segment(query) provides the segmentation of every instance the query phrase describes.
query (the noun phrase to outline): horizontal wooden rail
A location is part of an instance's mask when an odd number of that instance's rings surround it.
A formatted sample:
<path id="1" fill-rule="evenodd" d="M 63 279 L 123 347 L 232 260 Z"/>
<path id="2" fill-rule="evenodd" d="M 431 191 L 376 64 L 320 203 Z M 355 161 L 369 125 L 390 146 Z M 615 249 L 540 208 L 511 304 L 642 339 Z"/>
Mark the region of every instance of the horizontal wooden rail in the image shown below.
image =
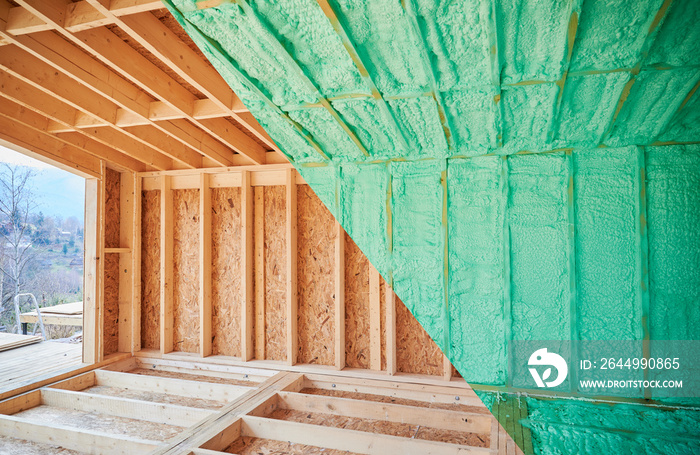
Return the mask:
<path id="1" fill-rule="evenodd" d="M 101 370 L 95 372 L 98 385 L 169 394 L 186 397 L 206 399 L 218 401 L 230 401 L 239 397 L 254 388 L 252 387 L 238 386 L 187 380 L 125 373 Z"/>
<path id="2" fill-rule="evenodd" d="M 163 403 L 155 403 L 146 401 L 95 394 L 55 389 L 41 389 L 41 403 L 50 406 L 77 410 L 87 412 L 93 412 L 115 416 L 183 427 L 188 427 L 211 415 L 213 411 Z"/>
<path id="3" fill-rule="evenodd" d="M 410 424 L 448 430 L 475 433 L 488 433 L 491 429 L 492 415 L 485 413 L 476 413 L 445 410 L 378 402 L 287 392 L 280 392 L 278 405 L 279 409 L 292 409 L 297 411 L 322 413 L 364 419 L 368 419 Z"/>
<path id="4" fill-rule="evenodd" d="M 1 416 L 0 421 L 0 436 L 22 439 L 37 443 L 57 445 L 63 448 L 80 451 L 90 448 L 91 453 L 98 453 L 108 455 L 131 455 L 137 453 L 146 453 L 158 447 L 161 443 L 126 436 L 75 428 L 61 425 L 46 423 L 37 423 L 27 419 L 10 416 Z"/>

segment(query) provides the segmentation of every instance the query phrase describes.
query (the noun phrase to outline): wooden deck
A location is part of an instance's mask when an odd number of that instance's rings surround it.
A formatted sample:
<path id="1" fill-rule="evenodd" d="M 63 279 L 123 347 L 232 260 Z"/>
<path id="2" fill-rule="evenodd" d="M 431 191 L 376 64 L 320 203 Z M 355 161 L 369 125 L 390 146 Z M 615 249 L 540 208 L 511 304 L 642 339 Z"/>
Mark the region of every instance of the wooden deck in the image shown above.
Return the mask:
<path id="1" fill-rule="evenodd" d="M 81 343 L 75 344 L 63 343 L 52 341 L 45 341 L 40 343 L 0 352 L 0 395 L 10 390 L 18 388 L 32 382 L 38 381 L 45 377 L 59 374 L 70 369 L 82 366 L 82 347 Z"/>

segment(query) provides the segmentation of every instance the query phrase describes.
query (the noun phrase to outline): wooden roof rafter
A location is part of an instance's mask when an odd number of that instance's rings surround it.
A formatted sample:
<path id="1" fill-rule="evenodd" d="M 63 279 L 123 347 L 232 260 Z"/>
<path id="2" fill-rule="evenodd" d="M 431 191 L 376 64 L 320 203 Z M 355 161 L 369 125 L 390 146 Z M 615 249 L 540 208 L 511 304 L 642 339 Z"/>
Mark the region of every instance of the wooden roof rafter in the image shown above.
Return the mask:
<path id="1" fill-rule="evenodd" d="M 285 160 L 278 148 L 213 67 L 196 51 L 186 35 L 170 28 L 175 23 L 163 18 L 164 5 L 159 1 L 134 0 L 78 1 L 23 0 L 16 3 L 0 0 L 0 78 L 7 84 L 0 84 L 0 96 L 28 110 L 35 119 L 41 118 L 42 126 L 35 132 L 75 144 L 89 144 L 90 155 L 138 172 L 184 168 L 221 167 L 281 162 Z M 16 90 L 30 90 L 28 95 Z"/>

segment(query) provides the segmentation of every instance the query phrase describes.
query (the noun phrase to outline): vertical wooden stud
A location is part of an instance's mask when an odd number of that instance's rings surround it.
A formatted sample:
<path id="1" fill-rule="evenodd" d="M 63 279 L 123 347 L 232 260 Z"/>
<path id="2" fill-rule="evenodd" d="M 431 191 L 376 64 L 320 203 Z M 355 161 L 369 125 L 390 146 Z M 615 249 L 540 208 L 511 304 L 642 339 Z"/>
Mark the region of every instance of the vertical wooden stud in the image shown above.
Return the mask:
<path id="1" fill-rule="evenodd" d="M 251 360 L 254 356 L 254 342 L 255 338 L 254 327 L 255 308 L 254 279 L 254 271 L 253 266 L 254 256 L 253 251 L 254 199 L 253 188 L 251 184 L 251 172 L 243 170 L 241 174 L 241 259 L 242 280 L 241 293 L 242 297 L 241 308 L 241 358 L 245 361 Z"/>
<path id="2" fill-rule="evenodd" d="M 297 221 L 297 197 L 296 172 L 293 168 L 286 171 L 286 252 L 287 256 L 286 293 L 286 332 L 287 364 L 293 365 L 297 362 L 298 349 L 297 326 Z"/>
<path id="3" fill-rule="evenodd" d="M 381 370 L 381 336 L 380 291 L 380 276 L 378 271 L 369 263 L 369 313 L 370 317 L 369 321 L 370 333 L 370 369 L 375 370 Z"/>
<path id="4" fill-rule="evenodd" d="M 443 354 L 443 379 L 447 381 L 451 381 L 452 377 L 453 368 L 451 363 L 447 355 Z"/>
<path id="5" fill-rule="evenodd" d="M 264 187 L 258 186 L 254 188 L 255 199 L 254 208 L 254 227 L 255 261 L 254 267 L 255 281 L 255 358 L 262 361 L 265 357 L 265 275 L 264 256 L 265 252 L 264 243 Z"/>
<path id="6" fill-rule="evenodd" d="M 85 198 L 84 263 L 83 355 L 83 363 L 92 364 L 100 361 L 102 357 L 102 327 L 100 315 L 100 308 L 102 301 L 100 294 L 103 271 L 103 244 L 101 240 L 103 236 L 102 208 L 103 202 L 103 182 L 99 179 L 86 179 Z"/>
<path id="7" fill-rule="evenodd" d="M 163 174 L 160 178 L 161 203 L 160 226 L 161 229 L 160 236 L 161 247 L 160 268 L 160 349 L 162 354 L 171 352 L 173 349 L 173 245 L 174 241 L 173 222 L 173 196 L 171 188 L 171 177 Z"/>
<path id="8" fill-rule="evenodd" d="M 212 317 L 211 272 L 212 263 L 211 256 L 212 246 L 211 227 L 212 205 L 211 199 L 210 176 L 206 173 L 200 173 L 199 197 L 200 195 L 199 206 L 200 213 L 199 220 L 199 283 L 200 349 L 200 353 L 203 358 L 212 355 Z"/>
<path id="9" fill-rule="evenodd" d="M 132 275 L 131 320 L 131 352 L 133 353 L 141 350 L 141 222 L 142 200 L 142 178 L 135 174 L 132 181 L 133 189 L 133 199 L 134 209 L 132 214 L 133 218 L 132 240 L 131 245 Z"/>
<path id="10" fill-rule="evenodd" d="M 133 297 L 134 280 L 132 255 L 133 251 L 133 241 L 135 201 L 134 186 L 135 175 L 131 172 L 122 172 L 120 178 L 120 235 L 119 248 L 129 248 L 128 252 L 122 252 L 119 256 L 119 298 L 118 321 L 118 352 L 131 352 L 133 332 L 133 325 L 131 321 L 133 315 L 132 308 L 135 303 Z"/>
<path id="11" fill-rule="evenodd" d="M 396 363 L 396 316 L 395 312 L 396 308 L 395 295 L 388 283 L 385 283 L 386 295 L 385 302 L 386 318 L 386 359 L 387 373 L 391 375 L 395 375 L 397 370 Z"/>
<path id="12" fill-rule="evenodd" d="M 345 232 L 340 224 L 336 220 L 335 259 L 335 303 L 334 307 L 335 321 L 334 351 L 335 357 L 335 366 L 338 370 L 342 370 L 345 366 L 345 259 L 344 255 L 345 241 Z"/>

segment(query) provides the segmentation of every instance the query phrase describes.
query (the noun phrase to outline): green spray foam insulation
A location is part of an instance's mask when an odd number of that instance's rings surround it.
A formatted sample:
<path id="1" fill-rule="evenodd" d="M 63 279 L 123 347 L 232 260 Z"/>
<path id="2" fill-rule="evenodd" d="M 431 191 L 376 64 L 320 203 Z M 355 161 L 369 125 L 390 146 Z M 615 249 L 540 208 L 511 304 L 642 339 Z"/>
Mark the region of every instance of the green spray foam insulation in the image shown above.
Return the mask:
<path id="1" fill-rule="evenodd" d="M 312 0 L 227 1 L 199 10 L 194 0 L 164 0 L 172 13 L 414 315 L 468 382 L 512 392 L 508 349 L 514 340 L 700 340 L 700 138 L 700 3 L 688 0 L 450 1 L 412 0 L 330 0 L 331 15 Z M 528 406 L 527 426 L 539 453 L 613 452 L 626 453 L 653 452 L 663 445 L 667 453 L 697 453 L 697 412 L 624 404 L 523 398 Z M 691 406 L 697 401 L 675 399 Z"/>

